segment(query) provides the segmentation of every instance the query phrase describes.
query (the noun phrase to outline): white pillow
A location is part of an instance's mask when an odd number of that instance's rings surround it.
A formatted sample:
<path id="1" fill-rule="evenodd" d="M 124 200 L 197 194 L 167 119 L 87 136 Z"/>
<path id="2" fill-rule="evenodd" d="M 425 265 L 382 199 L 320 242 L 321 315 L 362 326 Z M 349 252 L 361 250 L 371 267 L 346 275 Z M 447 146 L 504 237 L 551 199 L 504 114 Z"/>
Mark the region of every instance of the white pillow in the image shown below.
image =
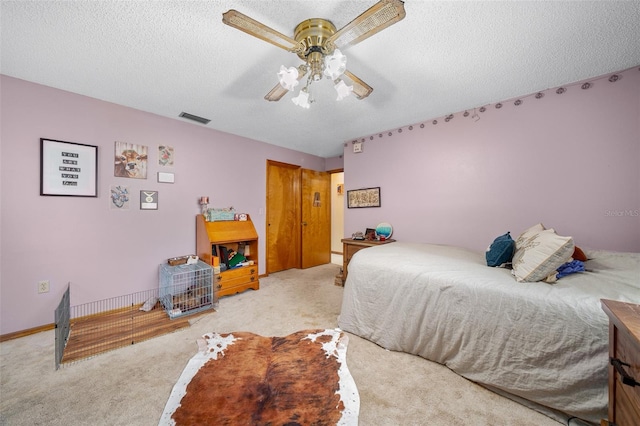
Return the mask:
<path id="1" fill-rule="evenodd" d="M 521 233 L 518 237 L 515 242 L 515 249 L 517 250 L 521 248 L 528 239 L 542 231 L 546 229 L 542 223 L 534 225 Z"/>
<path id="2" fill-rule="evenodd" d="M 575 247 L 572 237 L 565 237 L 557 235 L 553 229 L 548 229 L 535 234 L 528 239 L 522 244 L 520 249 L 516 249 L 512 262 L 513 267 L 512 272 L 518 281 L 523 282 L 533 282 L 540 281 L 545 279 L 562 265 L 570 260 Z"/>

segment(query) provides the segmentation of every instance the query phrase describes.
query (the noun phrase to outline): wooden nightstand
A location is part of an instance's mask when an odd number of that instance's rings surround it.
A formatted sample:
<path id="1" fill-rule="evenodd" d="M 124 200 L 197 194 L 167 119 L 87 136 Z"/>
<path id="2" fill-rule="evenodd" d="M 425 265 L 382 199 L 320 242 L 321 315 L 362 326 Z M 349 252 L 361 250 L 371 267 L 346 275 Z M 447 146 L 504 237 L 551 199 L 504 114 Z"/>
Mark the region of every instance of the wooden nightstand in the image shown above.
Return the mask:
<path id="1" fill-rule="evenodd" d="M 343 264 L 341 273 L 336 276 L 335 284 L 344 286 L 344 284 L 347 278 L 349 261 L 356 252 L 362 249 L 374 246 L 395 242 L 394 238 L 383 241 L 373 240 L 355 240 L 351 238 L 346 238 L 341 240 L 343 244 Z"/>
<path id="2" fill-rule="evenodd" d="M 602 308 L 609 317 L 609 396 L 608 423 L 605 419 L 600 424 L 624 426 L 640 425 L 640 305 L 601 299 Z"/>

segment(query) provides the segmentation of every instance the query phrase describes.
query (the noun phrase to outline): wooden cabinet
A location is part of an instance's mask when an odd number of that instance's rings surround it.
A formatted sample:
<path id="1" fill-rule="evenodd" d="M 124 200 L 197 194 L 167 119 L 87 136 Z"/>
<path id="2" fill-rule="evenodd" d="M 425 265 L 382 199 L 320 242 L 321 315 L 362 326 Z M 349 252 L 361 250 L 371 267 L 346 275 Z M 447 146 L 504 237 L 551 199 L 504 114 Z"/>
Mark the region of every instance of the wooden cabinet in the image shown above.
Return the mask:
<path id="1" fill-rule="evenodd" d="M 214 253 L 219 253 L 219 247 L 223 246 L 238 252 L 244 247 L 244 254 L 248 261 L 252 260 L 253 264 L 237 267 L 222 271 L 214 277 L 214 292 L 220 297 L 237 293 L 250 289 L 259 290 L 258 263 L 258 235 L 250 218 L 245 221 L 222 221 L 206 222 L 203 215 L 196 215 L 196 252 L 200 259 L 213 266 L 214 262 Z"/>
<path id="2" fill-rule="evenodd" d="M 374 246 L 391 243 L 395 241 L 394 239 L 389 239 L 384 241 L 372 240 L 356 240 L 349 238 L 340 240 L 343 244 L 343 264 L 341 273 L 336 276 L 336 285 L 342 285 L 343 287 L 346 281 L 348 272 L 348 263 L 356 252 L 362 249 Z"/>
<path id="3" fill-rule="evenodd" d="M 602 300 L 602 308 L 609 317 L 609 397 L 608 422 L 603 420 L 602 424 L 607 424 L 621 426 L 630 426 L 640 425 L 640 305 L 609 300 Z"/>

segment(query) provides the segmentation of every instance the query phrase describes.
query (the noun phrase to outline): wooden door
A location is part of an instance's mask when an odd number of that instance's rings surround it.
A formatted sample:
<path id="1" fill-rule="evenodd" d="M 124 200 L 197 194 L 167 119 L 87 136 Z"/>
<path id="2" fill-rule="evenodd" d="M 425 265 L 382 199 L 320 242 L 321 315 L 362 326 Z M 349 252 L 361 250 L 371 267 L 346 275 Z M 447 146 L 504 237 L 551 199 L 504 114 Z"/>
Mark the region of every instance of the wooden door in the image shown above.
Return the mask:
<path id="1" fill-rule="evenodd" d="M 301 221 L 300 206 L 301 175 L 300 167 L 268 160 L 267 165 L 267 219 L 266 242 L 266 274 L 294 268 L 300 268 L 301 241 L 300 234 Z"/>
<path id="2" fill-rule="evenodd" d="M 301 268 L 307 268 L 329 263 L 331 259 L 331 207 L 330 188 L 331 178 L 329 173 L 302 169 L 301 212 L 302 216 L 301 239 Z"/>

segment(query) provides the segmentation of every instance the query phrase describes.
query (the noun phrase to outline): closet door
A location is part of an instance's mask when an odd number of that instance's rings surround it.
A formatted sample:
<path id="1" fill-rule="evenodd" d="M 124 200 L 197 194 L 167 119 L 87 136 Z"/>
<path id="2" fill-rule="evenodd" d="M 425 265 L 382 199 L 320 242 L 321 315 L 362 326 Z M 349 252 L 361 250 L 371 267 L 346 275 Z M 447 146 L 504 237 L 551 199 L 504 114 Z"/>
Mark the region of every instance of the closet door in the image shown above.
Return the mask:
<path id="1" fill-rule="evenodd" d="M 302 253 L 301 258 L 301 268 L 307 268 L 329 263 L 331 259 L 331 199 L 330 195 L 331 177 L 329 173 L 302 169 L 301 211 L 302 215 L 301 238 Z"/>
<path id="2" fill-rule="evenodd" d="M 267 160 L 267 191 L 266 254 L 266 274 L 294 268 L 300 268 L 301 241 L 300 237 L 301 217 L 300 210 L 301 170 L 298 166 Z"/>

